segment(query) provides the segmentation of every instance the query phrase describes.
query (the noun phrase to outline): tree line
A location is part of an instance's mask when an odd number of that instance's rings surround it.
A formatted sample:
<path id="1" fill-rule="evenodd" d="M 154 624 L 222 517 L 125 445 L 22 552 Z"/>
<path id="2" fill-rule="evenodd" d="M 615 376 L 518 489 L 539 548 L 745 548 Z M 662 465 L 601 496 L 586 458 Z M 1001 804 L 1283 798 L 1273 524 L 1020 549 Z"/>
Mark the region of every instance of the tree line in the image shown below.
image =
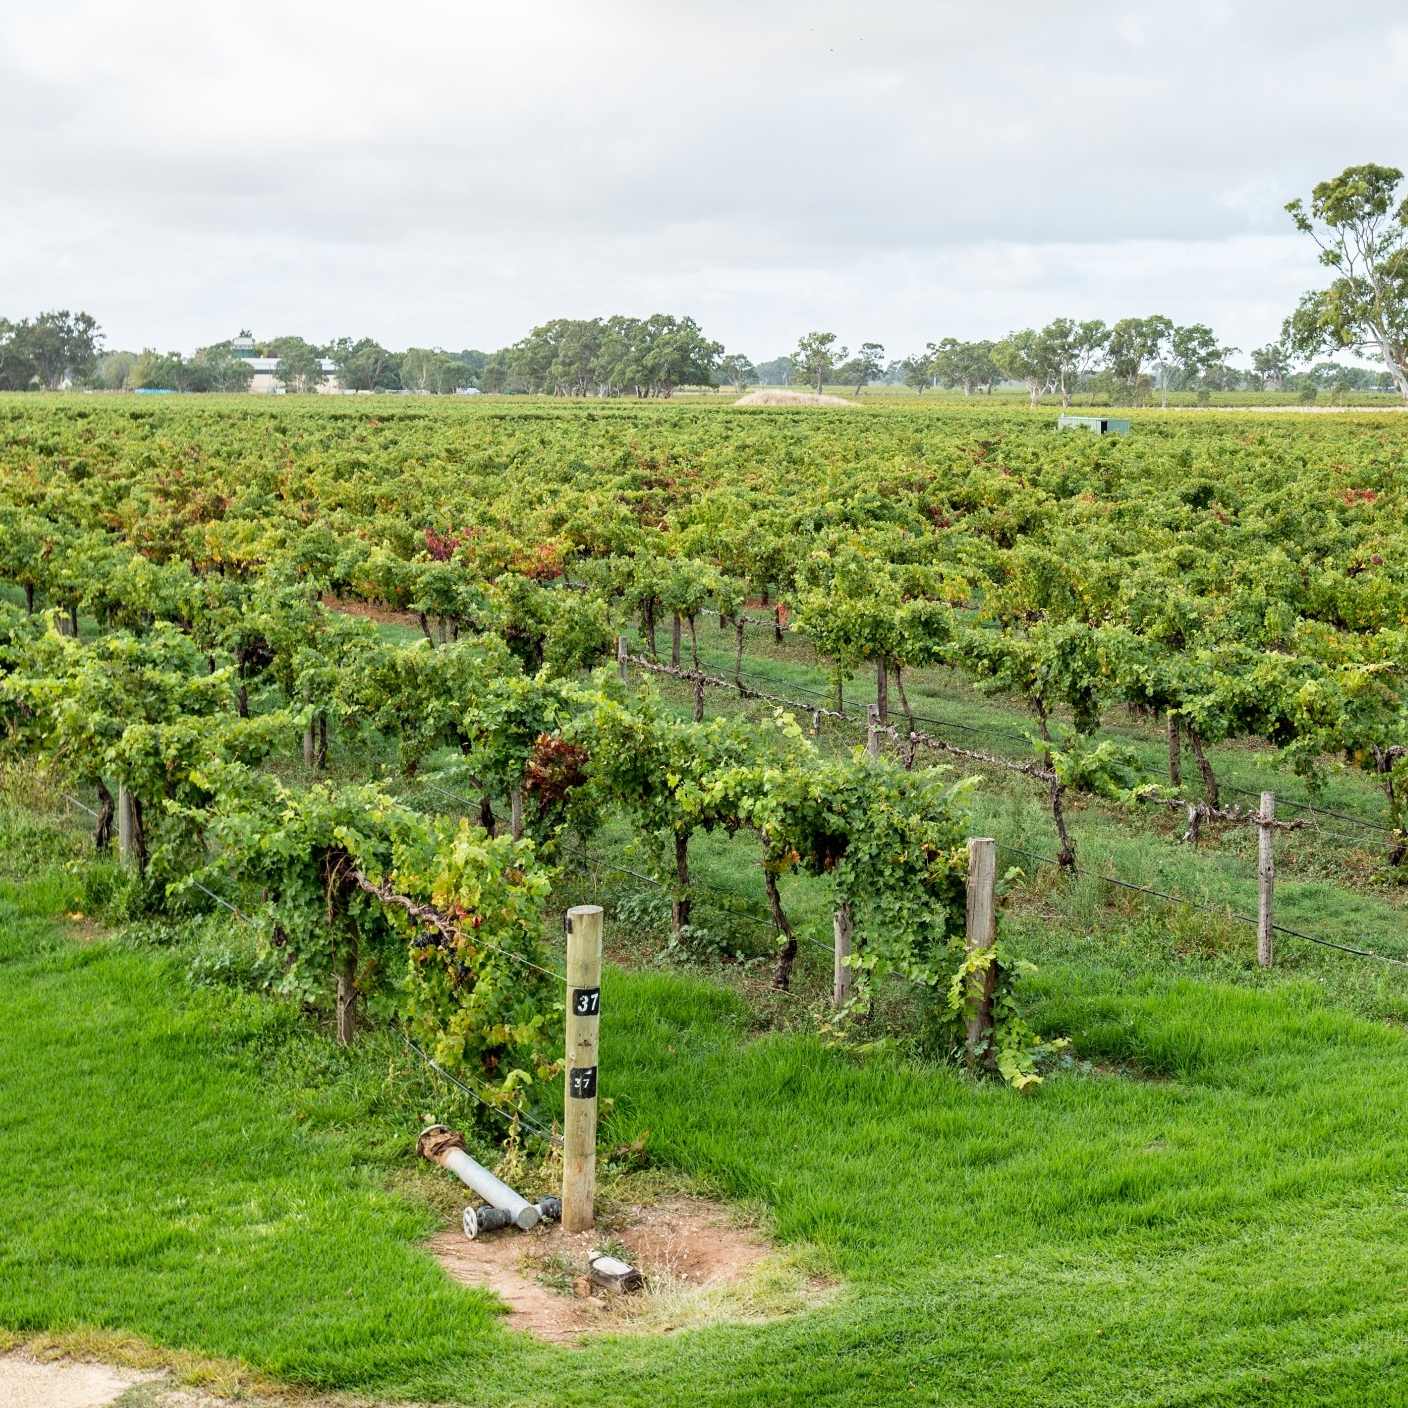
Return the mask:
<path id="1" fill-rule="evenodd" d="M 256 347 L 257 354 L 278 359 L 276 377 L 287 392 L 318 391 L 331 375 L 344 390 L 444 394 L 461 390 L 563 396 L 670 397 L 680 386 L 746 386 L 767 382 L 852 386 L 902 381 L 919 393 L 937 386 L 990 393 L 999 382 L 1025 386 L 1034 407 L 1044 395 L 1059 395 L 1064 407 L 1078 389 L 1115 404 L 1147 404 L 1156 390 L 1166 408 L 1170 391 L 1291 390 L 1312 401 L 1320 390 L 1397 390 L 1408 400 L 1408 199 L 1396 200 L 1403 173 L 1395 167 L 1357 165 L 1314 187 L 1309 205 L 1294 199 L 1286 207 L 1298 229 L 1315 239 L 1322 263 L 1336 273 L 1329 287 L 1305 293 L 1276 340 L 1250 352 L 1251 368 L 1234 368 L 1227 360 L 1241 349 L 1223 345 L 1206 323 L 1178 324 L 1162 313 L 1105 322 L 1058 317 L 1043 327 L 1018 329 L 997 340 L 942 339 L 901 360 L 887 362 L 883 344 L 867 340 L 853 357 L 832 332 L 812 331 L 801 337 L 794 352 L 759 366 L 707 337 L 693 318 L 662 314 L 551 320 L 495 353 L 416 348 L 395 353 L 372 338 L 340 338 L 321 346 L 286 335 Z M 102 331 L 93 315 L 62 310 L 14 322 L 0 316 L 0 390 L 59 389 L 67 385 L 119 390 L 236 391 L 248 389 L 255 372 L 230 340 L 199 349 L 193 355 L 102 351 Z M 1315 358 L 1346 351 L 1383 360 L 1380 373 Z"/>

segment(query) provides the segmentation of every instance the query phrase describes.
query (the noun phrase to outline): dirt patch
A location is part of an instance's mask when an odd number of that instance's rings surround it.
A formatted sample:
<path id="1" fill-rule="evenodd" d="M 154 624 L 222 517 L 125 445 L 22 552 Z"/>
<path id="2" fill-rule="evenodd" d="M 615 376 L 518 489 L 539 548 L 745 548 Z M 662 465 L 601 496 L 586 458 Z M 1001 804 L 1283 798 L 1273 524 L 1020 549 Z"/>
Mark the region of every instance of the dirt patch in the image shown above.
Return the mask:
<path id="1" fill-rule="evenodd" d="M 468 1240 L 459 1229 L 439 1233 L 429 1247 L 450 1276 L 463 1284 L 491 1288 L 510 1308 L 505 1324 L 551 1342 L 570 1343 L 596 1332 L 630 1330 L 663 1333 L 708 1323 L 763 1320 L 794 1313 L 829 1297 L 834 1288 L 824 1278 L 807 1275 L 796 1257 L 781 1256 L 752 1228 L 739 1225 L 727 1207 L 678 1195 L 657 1204 L 617 1207 L 593 1232 L 573 1234 L 552 1223 L 525 1234 L 509 1229 Z M 589 1286 L 585 1279 L 589 1253 L 605 1247 L 629 1260 L 646 1275 L 645 1291 L 614 1297 Z"/>
<path id="2" fill-rule="evenodd" d="M 341 599 L 326 594 L 322 599 L 323 606 L 327 609 L 381 623 L 399 625 L 420 631 L 420 618 L 413 612 L 399 611 L 365 602 Z"/>
<path id="3" fill-rule="evenodd" d="M 103 1364 L 66 1361 L 44 1362 L 24 1353 L 0 1355 L 0 1408 L 105 1408 L 138 1384 L 152 1376 Z"/>

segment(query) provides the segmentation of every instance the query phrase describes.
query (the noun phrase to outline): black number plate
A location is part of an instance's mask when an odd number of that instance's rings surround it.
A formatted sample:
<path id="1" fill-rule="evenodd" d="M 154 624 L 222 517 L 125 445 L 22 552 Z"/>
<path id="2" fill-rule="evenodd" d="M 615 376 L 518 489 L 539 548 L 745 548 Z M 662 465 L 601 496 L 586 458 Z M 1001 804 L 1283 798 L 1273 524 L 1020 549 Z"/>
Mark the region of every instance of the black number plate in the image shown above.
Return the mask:
<path id="1" fill-rule="evenodd" d="M 597 1093 L 597 1068 L 594 1066 L 586 1068 L 571 1068 L 569 1075 L 569 1092 L 572 1099 L 594 1099 Z"/>
<path id="2" fill-rule="evenodd" d="M 573 988 L 572 993 L 572 1010 L 574 1015 L 581 1016 L 595 1016 L 600 1014 L 600 991 L 598 987 L 592 988 Z"/>

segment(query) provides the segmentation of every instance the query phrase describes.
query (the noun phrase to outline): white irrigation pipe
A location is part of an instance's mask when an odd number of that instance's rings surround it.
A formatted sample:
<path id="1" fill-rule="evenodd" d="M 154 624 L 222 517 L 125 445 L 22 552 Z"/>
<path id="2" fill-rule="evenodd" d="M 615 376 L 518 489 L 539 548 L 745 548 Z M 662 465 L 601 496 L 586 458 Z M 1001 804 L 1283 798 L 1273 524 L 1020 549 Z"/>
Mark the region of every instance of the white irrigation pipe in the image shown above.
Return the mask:
<path id="1" fill-rule="evenodd" d="M 522 1230 L 530 1230 L 541 1220 L 542 1210 L 537 1204 L 529 1202 L 468 1155 L 462 1147 L 458 1147 L 447 1137 L 451 1133 L 444 1126 L 432 1125 L 422 1132 L 418 1145 L 424 1156 L 442 1164 L 493 1207 L 503 1209 L 511 1214 L 514 1224 Z"/>

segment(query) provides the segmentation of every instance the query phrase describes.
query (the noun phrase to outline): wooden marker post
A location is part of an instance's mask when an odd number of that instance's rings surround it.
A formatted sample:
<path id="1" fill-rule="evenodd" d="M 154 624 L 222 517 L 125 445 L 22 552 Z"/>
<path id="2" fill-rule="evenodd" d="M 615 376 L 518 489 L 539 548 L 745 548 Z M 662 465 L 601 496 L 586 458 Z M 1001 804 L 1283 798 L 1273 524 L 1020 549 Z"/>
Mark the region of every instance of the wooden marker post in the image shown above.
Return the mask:
<path id="1" fill-rule="evenodd" d="M 1274 900 L 1274 839 L 1275 793 L 1263 792 L 1260 799 L 1258 886 L 1258 928 L 1257 951 L 1258 963 L 1265 970 L 1273 966 L 1274 952 L 1273 904 Z"/>
<path id="2" fill-rule="evenodd" d="M 624 684 L 628 679 L 628 651 L 627 638 L 622 635 L 617 637 L 617 654 L 619 677 Z"/>
<path id="3" fill-rule="evenodd" d="M 991 948 L 995 942 L 995 841 L 991 838 L 969 838 L 969 863 L 967 889 L 967 932 L 966 947 L 968 951 Z M 969 1001 L 973 1010 L 966 1023 L 967 1060 L 971 1069 L 979 1060 L 979 1050 L 992 1026 L 992 1004 L 995 975 L 990 965 L 980 974 L 973 975 L 969 980 Z"/>
<path id="4" fill-rule="evenodd" d="M 521 785 L 512 788 L 510 794 L 510 823 L 512 839 L 516 841 L 521 840 L 523 835 L 523 792 Z"/>
<path id="5" fill-rule="evenodd" d="M 843 902 L 834 913 L 833 922 L 834 950 L 834 987 L 833 996 L 834 1006 L 839 1010 L 849 1003 L 852 995 L 853 969 L 844 961 L 852 953 L 853 923 L 849 905 Z"/>
<path id="6" fill-rule="evenodd" d="M 873 704 L 868 706 L 867 713 L 867 752 L 872 759 L 878 759 L 880 751 L 880 719 L 878 706 Z"/>
<path id="7" fill-rule="evenodd" d="M 566 1022 L 562 1226 L 569 1232 L 590 1230 L 594 1224 L 595 1163 L 597 1134 L 600 985 L 603 910 L 600 906 L 588 905 L 571 908 L 566 914 L 568 999 Z"/>

